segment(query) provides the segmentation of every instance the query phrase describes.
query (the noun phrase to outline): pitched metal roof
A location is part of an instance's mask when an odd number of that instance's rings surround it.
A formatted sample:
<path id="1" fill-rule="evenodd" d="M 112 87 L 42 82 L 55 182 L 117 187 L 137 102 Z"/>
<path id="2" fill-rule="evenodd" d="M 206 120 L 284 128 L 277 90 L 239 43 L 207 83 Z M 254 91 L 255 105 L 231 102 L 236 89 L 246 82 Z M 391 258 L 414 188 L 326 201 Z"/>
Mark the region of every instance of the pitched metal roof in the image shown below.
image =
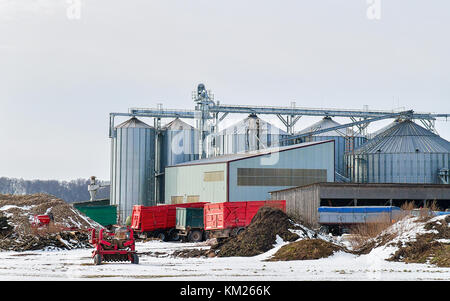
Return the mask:
<path id="1" fill-rule="evenodd" d="M 332 118 L 328 117 L 324 117 L 323 119 L 304 129 L 296 133 L 297 134 L 301 134 L 319 130 L 340 126 L 341 124 L 333 120 Z M 345 128 L 343 129 L 339 129 L 321 133 L 313 135 L 313 136 L 317 136 L 332 137 L 339 136 L 337 137 L 347 136 L 347 131 L 345 130 L 353 131 L 353 133 L 352 133 L 354 137 L 362 137 L 362 135 L 358 133 L 355 132 L 349 128 Z"/>
<path id="2" fill-rule="evenodd" d="M 287 151 L 295 149 L 330 142 L 334 142 L 334 140 L 323 140 L 325 141 L 309 142 L 301 143 L 293 145 L 279 147 L 275 147 L 247 152 L 244 152 L 233 154 L 224 155 L 207 158 L 196 160 L 184 162 L 174 165 L 176 167 L 180 166 L 197 165 L 203 164 L 224 163 L 237 160 L 258 156 L 279 152 Z"/>
<path id="3" fill-rule="evenodd" d="M 178 118 L 177 118 L 163 126 L 163 129 L 176 131 L 181 130 L 193 130 L 194 128 L 190 125 L 183 121 Z"/>
<path id="4" fill-rule="evenodd" d="M 383 153 L 450 153 L 450 142 L 409 120 L 395 122 L 386 128 L 385 131 L 380 133 L 357 149 L 355 150 L 354 154 Z"/>
<path id="5" fill-rule="evenodd" d="M 116 126 L 116 128 L 154 128 L 149 125 L 141 121 L 135 117 L 132 117 L 132 118 Z"/>
<path id="6" fill-rule="evenodd" d="M 263 134 L 280 135 L 289 135 L 288 133 L 270 123 L 263 120 L 255 115 L 249 115 L 248 117 L 229 127 L 224 129 L 218 133 L 218 135 L 241 134 L 246 134 L 248 130 L 254 130 L 259 129 Z"/>

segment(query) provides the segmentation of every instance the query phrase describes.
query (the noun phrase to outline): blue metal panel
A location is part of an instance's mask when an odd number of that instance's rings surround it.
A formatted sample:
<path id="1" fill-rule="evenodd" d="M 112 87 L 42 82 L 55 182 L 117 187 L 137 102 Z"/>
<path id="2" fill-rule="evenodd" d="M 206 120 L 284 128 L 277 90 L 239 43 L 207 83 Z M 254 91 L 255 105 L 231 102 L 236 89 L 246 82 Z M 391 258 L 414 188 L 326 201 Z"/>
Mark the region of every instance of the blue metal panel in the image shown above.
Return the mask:
<path id="1" fill-rule="evenodd" d="M 283 151 L 267 155 L 229 162 L 229 201 L 258 200 L 270 199 L 269 191 L 274 191 L 282 189 L 289 188 L 289 186 L 237 186 L 237 168 L 275 168 L 298 169 L 325 169 L 327 172 L 327 178 L 326 182 L 334 182 L 334 158 L 333 153 L 334 145 L 333 141 L 320 143 L 304 143 L 304 147 L 300 147 L 300 144 L 283 147 Z"/>
<path id="2" fill-rule="evenodd" d="M 394 206 L 371 206 L 363 207 L 359 206 L 351 207 L 352 206 L 346 207 L 327 207 L 323 206 L 318 208 L 318 212 L 325 212 L 346 213 L 363 213 L 384 212 L 389 212 L 397 210 L 402 210 L 398 207 Z"/>
<path id="3" fill-rule="evenodd" d="M 386 222 L 387 221 L 391 221 L 391 219 L 397 219 L 400 215 L 402 211 L 400 208 L 392 206 L 373 206 L 369 207 L 318 207 L 319 219 L 319 224 L 354 224 L 379 221 L 380 218 L 387 218 Z"/>

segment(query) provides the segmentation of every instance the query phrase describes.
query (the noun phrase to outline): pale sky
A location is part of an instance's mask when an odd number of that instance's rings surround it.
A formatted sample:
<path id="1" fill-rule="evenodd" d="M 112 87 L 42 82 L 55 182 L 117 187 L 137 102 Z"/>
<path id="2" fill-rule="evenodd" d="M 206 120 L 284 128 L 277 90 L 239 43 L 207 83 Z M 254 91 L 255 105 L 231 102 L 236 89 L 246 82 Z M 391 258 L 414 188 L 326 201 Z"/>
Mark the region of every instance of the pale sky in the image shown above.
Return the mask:
<path id="1" fill-rule="evenodd" d="M 361 109 L 367 104 L 370 109 L 389 110 L 403 108 L 421 112 L 450 113 L 450 2 L 446 0 L 380 0 L 380 19 L 370 19 L 367 14 L 373 0 L 271 0 L 124 0 L 120 1 L 104 0 L 0 0 L 0 121 L 0 176 L 30 179 L 49 179 L 68 180 L 93 176 L 109 181 L 110 142 L 108 136 L 109 112 L 127 112 L 129 107 L 156 107 L 157 103 L 163 103 L 164 108 L 194 109 L 191 93 L 201 81 L 222 104 L 274 105 L 289 106 L 291 101 L 302 107 Z M 436 121 L 437 132 L 444 138 L 450 141 L 450 122 Z M 297 131 L 321 118 L 303 117 L 297 125 Z M 368 131 L 376 131 L 390 121 L 372 123 Z M 281 126 L 280 122 L 263 115 L 259 117 Z M 341 123 L 351 120 L 336 118 Z M 80 11 L 75 5 L 80 2 Z"/>

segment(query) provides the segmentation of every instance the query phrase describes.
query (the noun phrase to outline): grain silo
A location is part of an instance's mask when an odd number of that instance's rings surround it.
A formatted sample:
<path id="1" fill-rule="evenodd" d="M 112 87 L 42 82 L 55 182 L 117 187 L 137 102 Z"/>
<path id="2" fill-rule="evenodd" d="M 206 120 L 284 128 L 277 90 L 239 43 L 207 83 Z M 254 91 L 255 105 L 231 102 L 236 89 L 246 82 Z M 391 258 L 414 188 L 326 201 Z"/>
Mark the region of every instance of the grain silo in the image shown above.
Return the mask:
<path id="1" fill-rule="evenodd" d="M 164 173 L 165 167 L 170 166 L 189 161 L 195 160 L 199 158 L 198 143 L 199 132 L 195 128 L 178 118 L 177 118 L 164 126 L 161 131 L 162 135 L 162 141 L 160 151 L 160 169 L 161 173 L 159 177 L 159 191 L 158 193 L 160 202 L 164 200 L 164 189 L 165 183 L 164 178 Z"/>
<path id="2" fill-rule="evenodd" d="M 145 205 L 149 206 L 154 204 L 154 176 L 155 166 L 154 162 L 155 150 L 155 129 L 134 117 L 117 126 L 114 131 L 114 135 L 112 139 L 111 170 L 111 190 L 110 202 L 118 207 L 119 222 L 124 223 L 127 217 L 131 215 L 133 206 L 136 205 Z"/>
<path id="3" fill-rule="evenodd" d="M 270 147 L 283 146 L 283 144 L 279 144 L 279 140 L 288 137 L 288 133 L 265 121 L 253 114 L 239 122 L 221 131 L 215 135 L 215 147 L 217 151 L 216 155 L 234 154 L 239 153 L 269 148 Z"/>
<path id="4" fill-rule="evenodd" d="M 449 169 L 450 161 L 450 142 L 409 120 L 399 120 L 386 127 L 385 130 L 347 156 L 352 181 L 359 183 L 419 183 L 442 184 L 446 182 L 441 177 Z"/>
<path id="5" fill-rule="evenodd" d="M 335 167 L 337 174 L 346 177 L 347 175 L 347 171 L 345 161 L 345 154 L 352 151 L 366 142 L 366 138 L 362 135 L 354 132 L 350 127 L 345 129 L 339 129 L 308 136 L 301 138 L 299 142 L 309 142 L 316 141 L 335 140 Z M 342 125 L 328 116 L 310 126 L 294 134 L 296 135 L 321 130 Z M 339 180 L 338 176 L 335 180 Z"/>

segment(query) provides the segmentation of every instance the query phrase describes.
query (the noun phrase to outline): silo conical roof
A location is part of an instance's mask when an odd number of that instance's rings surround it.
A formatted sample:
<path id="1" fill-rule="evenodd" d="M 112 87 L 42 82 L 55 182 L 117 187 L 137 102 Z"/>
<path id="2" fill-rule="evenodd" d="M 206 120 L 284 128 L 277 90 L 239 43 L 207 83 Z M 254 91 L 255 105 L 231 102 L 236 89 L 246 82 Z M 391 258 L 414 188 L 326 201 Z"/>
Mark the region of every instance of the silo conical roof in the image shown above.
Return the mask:
<path id="1" fill-rule="evenodd" d="M 324 117 L 323 119 L 304 129 L 296 133 L 297 134 L 302 134 L 314 131 L 340 126 L 341 124 L 335 121 L 330 117 Z M 347 131 L 346 133 L 346 128 L 341 128 L 343 129 L 331 130 L 333 131 L 324 132 L 317 134 L 312 135 L 315 136 L 328 136 L 332 137 L 336 136 L 340 137 L 344 136 L 348 136 Z M 353 131 L 352 136 L 357 137 L 362 137 L 362 135 Z"/>
<path id="2" fill-rule="evenodd" d="M 355 150 L 355 154 L 382 153 L 414 153 L 418 152 L 423 153 L 450 153 L 450 142 L 433 133 L 410 120 L 405 120 L 403 121 L 397 121 L 386 127 L 384 131 L 380 133 L 359 148 Z"/>
<path id="3" fill-rule="evenodd" d="M 133 117 L 128 120 L 116 126 L 116 128 L 154 128 L 149 125 L 143 122 L 135 117 Z"/>
<path id="4" fill-rule="evenodd" d="M 163 126 L 163 129 L 168 130 L 175 130 L 173 131 L 180 130 L 193 130 L 194 128 L 190 125 L 183 121 L 178 118 L 175 119 Z"/>
<path id="5" fill-rule="evenodd" d="M 255 115 L 251 114 L 246 118 L 235 124 L 223 130 L 218 133 L 219 135 L 230 134 L 246 134 L 248 130 L 255 130 L 259 128 L 264 134 L 275 135 L 289 135 L 288 133 L 270 123 L 263 120 Z"/>

